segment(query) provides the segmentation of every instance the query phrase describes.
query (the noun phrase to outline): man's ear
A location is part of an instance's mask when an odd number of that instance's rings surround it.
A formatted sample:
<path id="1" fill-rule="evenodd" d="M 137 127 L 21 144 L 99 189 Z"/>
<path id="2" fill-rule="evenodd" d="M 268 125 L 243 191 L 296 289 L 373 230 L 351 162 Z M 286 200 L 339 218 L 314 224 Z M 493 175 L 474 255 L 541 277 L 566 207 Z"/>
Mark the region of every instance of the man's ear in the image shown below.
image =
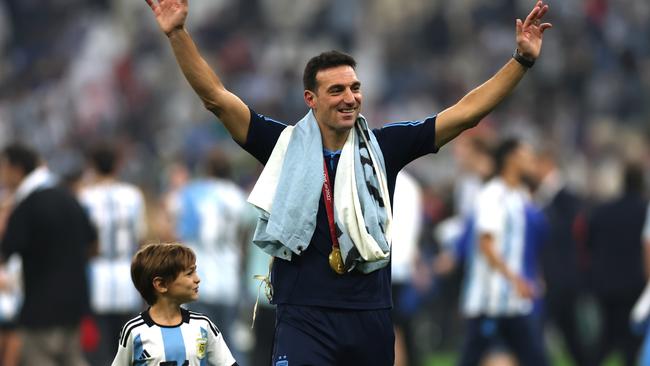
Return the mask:
<path id="1" fill-rule="evenodd" d="M 155 291 L 162 294 L 167 292 L 168 290 L 166 282 L 162 277 L 158 276 L 156 276 L 153 280 L 153 286 Z"/>
<path id="2" fill-rule="evenodd" d="M 305 90 L 304 93 L 304 98 L 305 102 L 310 109 L 314 109 L 316 105 L 316 101 L 317 97 L 315 93 L 314 92 L 309 90 Z"/>

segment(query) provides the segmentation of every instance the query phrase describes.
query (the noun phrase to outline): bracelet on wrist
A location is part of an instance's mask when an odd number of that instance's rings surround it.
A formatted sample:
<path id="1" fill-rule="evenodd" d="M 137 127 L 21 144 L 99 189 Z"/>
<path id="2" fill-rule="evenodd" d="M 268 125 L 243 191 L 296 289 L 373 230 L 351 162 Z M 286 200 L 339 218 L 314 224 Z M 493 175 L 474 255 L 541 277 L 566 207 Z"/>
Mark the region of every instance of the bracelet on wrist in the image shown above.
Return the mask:
<path id="1" fill-rule="evenodd" d="M 527 58 L 519 53 L 518 49 L 515 49 L 512 56 L 516 61 L 526 68 L 530 68 L 535 64 L 535 60 Z"/>

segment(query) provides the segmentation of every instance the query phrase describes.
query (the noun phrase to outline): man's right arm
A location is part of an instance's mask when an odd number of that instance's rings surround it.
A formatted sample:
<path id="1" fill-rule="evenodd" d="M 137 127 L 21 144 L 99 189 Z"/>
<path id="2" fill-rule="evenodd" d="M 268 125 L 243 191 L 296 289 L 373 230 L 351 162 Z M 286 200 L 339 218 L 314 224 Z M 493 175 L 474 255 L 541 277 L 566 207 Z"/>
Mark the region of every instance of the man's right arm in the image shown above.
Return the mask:
<path id="1" fill-rule="evenodd" d="M 188 11 L 188 0 L 146 0 L 153 12 L 160 29 L 168 37 L 177 61 L 185 77 L 202 101 L 206 108 L 212 112 L 221 120 L 232 136 L 235 141 L 241 144 L 245 143 L 250 122 L 250 113 L 248 107 L 238 97 L 227 90 L 219 78 L 200 54 L 196 46 L 184 26 Z"/>

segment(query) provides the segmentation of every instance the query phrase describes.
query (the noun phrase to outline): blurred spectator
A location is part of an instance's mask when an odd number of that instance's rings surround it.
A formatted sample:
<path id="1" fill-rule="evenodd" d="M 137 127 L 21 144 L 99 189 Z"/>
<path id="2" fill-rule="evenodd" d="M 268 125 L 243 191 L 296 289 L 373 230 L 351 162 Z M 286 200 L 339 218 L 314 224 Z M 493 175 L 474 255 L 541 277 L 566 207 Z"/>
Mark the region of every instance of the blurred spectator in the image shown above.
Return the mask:
<path id="1" fill-rule="evenodd" d="M 393 201 L 393 236 L 391 268 L 393 303 L 393 321 L 395 329 L 395 366 L 419 365 L 418 356 L 415 351 L 413 324 L 414 309 L 409 309 L 409 301 L 412 301 L 413 291 L 412 279 L 419 256 L 419 244 L 422 219 L 422 202 L 421 189 L 418 182 L 408 173 L 401 171 L 397 176 Z"/>
<path id="2" fill-rule="evenodd" d="M 178 238 L 194 250 L 197 257 L 197 270 L 201 279 L 201 298 L 196 302 L 188 304 L 188 308 L 205 314 L 221 327 L 225 340 L 234 346 L 233 353 L 240 363 L 245 364 L 236 344 L 233 333 L 241 294 L 241 279 L 243 271 L 243 242 L 245 225 L 250 222 L 247 212 L 249 208 L 243 191 L 232 181 L 229 157 L 222 150 L 215 148 L 205 158 L 203 166 L 204 176 L 191 181 L 179 191 L 177 210 L 174 214 Z"/>
<path id="3" fill-rule="evenodd" d="M 624 188 L 622 194 L 614 200 L 595 206 L 588 221 L 587 245 L 591 257 L 590 284 L 600 309 L 602 326 L 594 352 L 594 358 L 590 365 L 601 365 L 611 351 L 620 350 L 626 366 L 631 366 L 636 364 L 641 339 L 629 330 L 629 317 L 634 304 L 639 297 L 645 285 L 643 246 L 641 240 L 647 205 L 643 197 L 643 170 L 635 164 L 627 164 L 624 174 Z"/>
<path id="4" fill-rule="evenodd" d="M 477 196 L 472 244 L 468 258 L 462 313 L 466 316 L 465 338 L 460 355 L 459 366 L 476 366 L 492 347 L 504 345 L 506 349 L 514 354 L 520 364 L 528 366 L 548 364 L 544 348 L 543 333 L 533 306 L 534 299 L 539 296 L 540 290 L 536 283 L 536 260 L 541 242 L 540 214 L 530 201 L 529 194 L 523 185 L 525 176 L 529 174 L 532 164 L 531 147 L 514 139 L 505 139 L 496 150 L 494 159 L 497 175 L 487 183 Z"/>
<path id="5" fill-rule="evenodd" d="M 6 264 L 0 265 L 0 284 L 2 284 L 2 288 L 0 288 L 0 364 L 6 366 L 18 366 L 20 359 L 21 340 L 16 328 L 17 315 L 21 305 L 22 299 L 22 264 L 19 256 L 15 254 L 8 259 Z M 4 235 L 7 222 L 13 206 L 13 199 L 12 192 L 6 189 L 0 188 L 0 238 Z"/>
<path id="6" fill-rule="evenodd" d="M 567 187 L 563 176 L 558 167 L 556 157 L 552 151 L 546 150 L 538 154 L 535 164 L 539 175 L 539 184 L 535 193 L 536 202 L 542 207 L 549 223 L 549 232 L 548 239 L 543 246 L 541 254 L 542 272 L 545 283 L 545 320 L 556 327 L 562 335 L 566 348 L 577 366 L 587 366 L 585 347 L 578 331 L 577 317 L 578 311 L 578 299 L 583 292 L 584 284 L 585 254 L 584 241 L 580 241 L 580 233 L 576 232 L 580 227 L 584 227 L 584 208 L 579 197 Z"/>
<path id="7" fill-rule="evenodd" d="M 119 336 L 122 326 L 141 311 L 143 305 L 140 296 L 131 283 L 130 273 L 131 259 L 138 249 L 146 231 L 145 210 L 143 195 L 136 186 L 119 180 L 118 176 L 120 164 L 120 159 L 115 149 L 107 144 L 101 144 L 94 148 L 88 157 L 92 178 L 91 183 L 81 189 L 79 196 L 80 201 L 88 213 L 98 232 L 98 254 L 89 262 L 90 290 L 91 307 L 99 332 L 98 348 L 89 352 L 88 356 L 92 365 L 107 365 L 112 361 L 115 353 L 115 341 Z"/>
<path id="8" fill-rule="evenodd" d="M 466 137 L 461 136 L 455 143 L 453 152 L 457 165 L 457 173 L 455 180 L 453 195 L 454 216 L 446 219 L 437 225 L 435 234 L 441 246 L 440 250 L 433 263 L 434 271 L 438 274 L 449 274 L 455 267 L 463 265 L 467 248 L 459 246 L 460 243 L 468 243 L 461 236 L 468 233 L 469 221 L 474 219 L 476 198 L 487 180 L 494 174 L 494 163 L 491 149 L 485 138 L 471 135 Z"/>
<path id="9" fill-rule="evenodd" d="M 641 366 L 650 366 L 650 280 L 647 280 L 647 284 L 643 293 L 636 303 L 631 314 L 631 318 L 633 329 L 638 333 L 643 335 L 644 337 L 643 345 L 640 353 L 639 364 Z M 644 251 L 646 262 L 646 270 L 648 263 L 648 259 L 650 256 L 650 205 L 649 203 L 643 233 Z M 648 273 L 646 271 L 646 278 L 649 278 Z"/>
<path id="10" fill-rule="evenodd" d="M 164 187 L 157 203 L 157 208 L 153 214 L 153 226 L 154 236 L 165 242 L 170 242 L 177 239 L 174 214 L 177 213 L 180 207 L 180 193 L 184 186 L 189 182 L 191 175 L 188 167 L 182 161 L 178 160 L 167 164 L 165 171 L 164 182 Z"/>
<path id="11" fill-rule="evenodd" d="M 4 148 L 0 162 L 0 176 L 8 189 L 15 190 L 14 207 L 9 218 L 0 248 L 3 259 L 8 258 L 16 252 L 22 257 L 25 295 L 18 322 L 23 340 L 28 347 L 23 347 L 22 362 L 26 365 L 86 365 L 81 349 L 79 328 L 81 317 L 89 311 L 86 271 L 87 261 L 96 239 L 96 233 L 83 209 L 72 194 L 64 188 L 56 187 L 54 178 L 45 166 L 41 165 L 37 155 L 32 149 L 14 143 Z"/>
<path id="12" fill-rule="evenodd" d="M 491 149 L 486 138 L 471 135 L 466 137 L 461 137 L 454 145 L 454 154 L 458 164 L 458 176 L 456 179 L 457 183 L 454 187 L 454 199 L 455 213 L 461 217 L 466 218 L 474 213 L 474 209 L 476 198 L 483 185 L 492 175 L 494 171 L 494 163 L 491 154 Z"/>

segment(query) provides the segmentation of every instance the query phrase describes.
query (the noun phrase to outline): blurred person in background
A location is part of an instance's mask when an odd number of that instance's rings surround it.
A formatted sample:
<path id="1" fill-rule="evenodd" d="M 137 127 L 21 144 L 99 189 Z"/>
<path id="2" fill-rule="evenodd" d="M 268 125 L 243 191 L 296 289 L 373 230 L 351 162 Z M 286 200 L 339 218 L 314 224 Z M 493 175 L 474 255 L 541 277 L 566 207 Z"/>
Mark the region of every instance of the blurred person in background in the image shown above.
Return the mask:
<path id="1" fill-rule="evenodd" d="M 266 166 L 248 200 L 262 210 L 254 241 L 275 257 L 271 277 L 277 314 L 273 363 L 285 364 L 392 365 L 394 360 L 394 332 L 391 319 L 390 254 L 391 199 L 397 174 L 408 163 L 421 156 L 434 152 L 465 130 L 474 126 L 511 92 L 540 54 L 543 32 L 552 25 L 541 21 L 548 10 L 548 5 L 538 1 L 525 20 L 516 20 L 516 49 L 512 58 L 494 76 L 438 115 L 421 121 L 390 124 L 371 132 L 360 112 L 362 97 L 360 81 L 356 77 L 356 62 L 351 56 L 335 51 L 325 52 L 311 59 L 305 68 L 303 98 L 311 111 L 293 128 L 252 111 L 240 98 L 228 91 L 200 54 L 185 28 L 188 6 L 184 0 L 147 0 L 161 30 L 167 36 L 181 70 L 208 110 L 212 111 L 226 127 L 235 141 Z"/>
<path id="2" fill-rule="evenodd" d="M 461 217 L 466 218 L 474 213 L 476 198 L 483 185 L 494 174 L 494 165 L 491 147 L 487 137 L 472 135 L 458 140 L 454 147 L 454 154 L 460 172 L 458 176 L 457 182 L 454 186 L 454 201 L 455 213 Z"/>
<path id="3" fill-rule="evenodd" d="M 457 163 L 459 173 L 455 181 L 453 192 L 454 215 L 444 220 L 437 225 L 434 233 L 440 244 L 441 248 L 433 263 L 434 273 L 441 275 L 445 275 L 457 268 L 462 268 L 467 250 L 466 244 L 469 242 L 462 237 L 471 232 L 471 226 L 474 218 L 476 198 L 486 181 L 491 178 L 494 173 L 494 164 L 492 150 L 486 138 L 471 135 L 459 138 L 454 145 L 454 156 Z"/>
<path id="4" fill-rule="evenodd" d="M 189 167 L 181 159 L 177 159 L 166 165 L 163 181 L 163 191 L 159 198 L 157 205 L 158 209 L 153 212 L 152 229 L 154 236 L 165 242 L 173 241 L 177 239 L 174 214 L 179 210 L 179 196 L 181 189 L 191 180 L 191 175 Z"/>
<path id="5" fill-rule="evenodd" d="M 20 257 L 14 254 L 6 263 L 0 266 L 0 282 L 2 286 L 0 289 L 0 364 L 6 366 L 18 366 L 20 359 L 21 340 L 16 327 L 17 316 L 22 302 L 22 267 Z M 13 207 L 13 192 L 0 186 L 0 238 L 3 237 L 8 219 Z"/>
<path id="6" fill-rule="evenodd" d="M 466 318 L 465 337 L 460 354 L 459 366 L 477 366 L 495 345 L 504 347 L 516 357 L 519 364 L 528 366 L 548 365 L 541 326 L 534 308 L 534 302 L 542 293 L 538 283 L 537 262 L 544 227 L 540 211 L 532 204 L 528 190 L 524 183 L 525 178 L 532 174 L 532 148 L 516 139 L 505 139 L 495 150 L 495 162 L 496 176 L 486 183 L 478 194 L 474 214 L 472 243 L 467 255 L 467 273 L 465 278 L 462 312 Z"/>
<path id="7" fill-rule="evenodd" d="M 639 357 L 639 366 L 650 366 L 650 270 L 650 203 L 646 215 L 642 238 L 643 242 L 643 248 L 645 260 L 646 278 L 646 286 L 641 296 L 637 301 L 630 315 L 633 330 L 644 337 L 643 345 Z"/>
<path id="8" fill-rule="evenodd" d="M 89 215 L 98 233 L 98 254 L 89 262 L 89 269 L 91 309 L 99 332 L 99 341 L 95 350 L 87 350 L 87 355 L 92 365 L 105 365 L 111 362 L 115 353 L 114 342 L 118 338 L 122 325 L 142 310 L 143 303 L 138 293 L 133 287 L 130 280 L 130 267 L 132 258 L 139 248 L 146 233 L 145 204 L 142 192 L 137 186 L 119 180 L 120 157 L 115 148 L 108 144 L 100 144 L 89 153 L 88 160 L 91 172 L 91 181 L 80 190 L 78 196 L 82 205 Z"/>
<path id="9" fill-rule="evenodd" d="M 621 351 L 625 366 L 636 365 L 637 353 L 642 339 L 632 332 L 629 326 L 630 312 L 643 290 L 645 282 L 642 235 L 646 213 L 647 203 L 643 197 L 643 171 L 638 164 L 626 164 L 623 176 L 623 192 L 615 199 L 595 206 L 588 219 L 587 246 L 590 256 L 589 278 L 591 287 L 600 311 L 601 327 L 593 352 L 594 356 L 591 365 L 601 365 L 610 353 L 615 350 Z"/>
<path id="10" fill-rule="evenodd" d="M 24 289 L 24 299 L 18 320 L 18 324 L 23 344 L 21 362 L 26 365 L 87 365 L 81 350 L 80 335 L 80 320 L 89 310 L 88 287 L 86 273 L 89 254 L 95 252 L 96 232 L 87 215 L 72 193 L 64 188 L 56 186 L 56 179 L 41 162 L 35 150 L 19 144 L 12 144 L 3 148 L 0 158 L 0 176 L 4 185 L 15 192 L 13 205 L 0 246 L 0 253 L 3 261 L 15 253 L 21 256 L 23 267 Z"/>
<path id="11" fill-rule="evenodd" d="M 538 185 L 535 192 L 536 203 L 543 209 L 548 221 L 549 227 L 548 239 L 543 246 L 541 258 L 543 279 L 545 284 L 545 321 L 556 328 L 563 338 L 566 349 L 577 366 L 588 366 L 585 347 L 580 336 L 577 322 L 578 308 L 578 300 L 585 288 L 584 277 L 586 258 L 584 236 L 580 231 L 584 226 L 584 208 L 581 200 L 567 185 L 559 168 L 555 154 L 550 150 L 544 150 L 537 155 L 535 164 L 537 171 Z"/>
<path id="12" fill-rule="evenodd" d="M 176 211 L 171 213 L 174 218 L 177 238 L 195 251 L 197 258 L 197 272 L 202 279 L 201 286 L 201 296 L 198 301 L 188 304 L 189 309 L 205 314 L 220 326 L 225 339 L 231 344 L 236 357 L 241 364 L 245 364 L 243 357 L 236 344 L 233 331 L 238 317 L 238 307 L 241 296 L 243 265 L 243 248 L 246 228 L 251 228 L 250 220 L 246 215 L 249 209 L 244 192 L 232 180 L 230 159 L 223 150 L 215 148 L 206 154 L 203 163 L 203 176 L 190 181 L 178 191 Z"/>
<path id="13" fill-rule="evenodd" d="M 422 193 L 418 181 L 411 175 L 403 170 L 397 176 L 395 185 L 393 215 L 393 234 L 399 241 L 400 245 L 393 248 L 391 262 L 391 271 L 393 302 L 393 321 L 395 329 L 395 366 L 419 365 L 418 358 L 415 351 L 413 321 L 414 311 L 408 308 L 409 294 L 412 294 L 412 282 L 417 262 L 420 257 L 419 249 L 422 221 Z"/>

